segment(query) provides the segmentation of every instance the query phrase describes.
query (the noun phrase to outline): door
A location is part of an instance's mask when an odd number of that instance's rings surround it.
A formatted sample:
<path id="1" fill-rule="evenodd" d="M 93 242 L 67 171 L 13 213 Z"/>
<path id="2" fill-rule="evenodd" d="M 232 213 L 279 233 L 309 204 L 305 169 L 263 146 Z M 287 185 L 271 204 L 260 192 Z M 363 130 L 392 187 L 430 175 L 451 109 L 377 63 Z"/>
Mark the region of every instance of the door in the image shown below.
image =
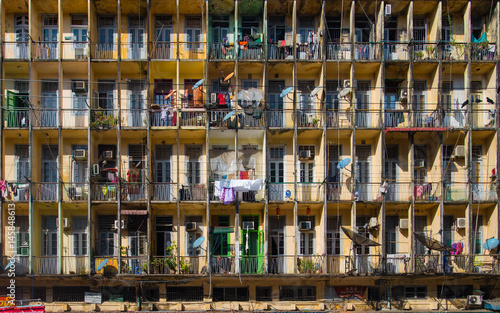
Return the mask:
<path id="1" fill-rule="evenodd" d="M 370 246 L 362 245 L 357 245 L 355 253 L 355 266 L 358 274 L 363 273 L 371 273 L 373 269 L 371 262 L 370 253 Z M 368 230 L 368 227 L 370 216 L 356 216 L 356 228 L 359 234 L 367 238 L 371 238 L 372 236 Z"/>
<path id="2" fill-rule="evenodd" d="M 42 28 L 42 36 L 43 42 L 40 46 L 40 58 L 45 59 L 54 59 L 58 58 L 58 50 L 57 46 L 58 40 L 58 36 L 57 17 L 47 17 L 43 20 L 46 25 Z M 55 24 L 55 25 L 48 26 L 48 24 Z M 55 18 L 55 22 L 51 21 Z M 52 20 L 49 22 L 46 20 Z"/>
<path id="3" fill-rule="evenodd" d="M 171 166 L 172 146 L 168 145 L 156 145 L 155 148 L 154 173 L 155 177 L 155 186 L 153 191 L 154 200 L 161 201 L 170 201 L 173 197 L 173 188 L 171 175 Z"/>
<path id="4" fill-rule="evenodd" d="M 87 27 L 72 27 L 73 39 L 73 49 L 75 54 L 75 58 L 78 59 L 82 59 L 86 57 L 87 55 L 87 34 L 88 30 Z"/>
<path id="5" fill-rule="evenodd" d="M 269 250 L 268 273 L 271 274 L 285 274 L 285 232 L 286 216 L 269 216 Z"/>
<path id="6" fill-rule="evenodd" d="M 48 183 L 46 184 L 42 184 L 38 187 L 40 187 L 40 192 L 39 196 L 40 200 L 57 200 L 58 196 L 58 171 L 57 167 L 58 149 L 57 145 L 43 145 L 42 148 L 42 156 L 41 163 L 42 174 L 41 172 L 42 183 Z"/>
<path id="7" fill-rule="evenodd" d="M 114 43 L 115 41 L 115 26 L 114 22 L 115 20 L 113 16 L 100 16 L 99 19 L 98 40 L 98 44 L 96 48 L 96 58 L 109 59 L 113 58 L 113 52 L 115 49 Z"/>
<path id="8" fill-rule="evenodd" d="M 385 127 L 397 127 L 400 123 L 404 122 L 404 117 L 402 112 L 401 111 L 397 112 L 395 112 L 397 105 L 399 101 L 398 96 L 396 93 L 386 93 L 385 96 L 385 106 L 384 104 L 385 112 L 384 120 L 385 124 Z"/>
<path id="9" fill-rule="evenodd" d="M 58 123 L 58 81 L 42 81 L 41 92 L 42 90 L 42 96 L 41 111 L 39 111 L 40 119 L 40 126 L 45 127 L 57 127 Z"/>
<path id="10" fill-rule="evenodd" d="M 339 103 L 338 92 L 336 91 L 334 92 L 330 92 L 326 93 L 326 98 L 327 122 L 327 127 L 339 127 Z"/>
<path id="11" fill-rule="evenodd" d="M 284 161 L 285 147 L 272 147 L 270 148 L 269 179 L 269 199 L 272 201 L 280 201 L 284 200 Z"/>
<path id="12" fill-rule="evenodd" d="M 283 109 L 283 98 L 279 96 L 279 93 L 269 93 L 269 102 L 268 121 L 269 127 L 284 127 L 285 125 L 285 115 Z"/>
<path id="13" fill-rule="evenodd" d="M 404 201 L 409 200 L 398 197 L 399 193 L 398 186 L 398 176 L 399 150 L 399 145 L 386 145 L 386 158 L 384 170 L 384 176 L 385 180 L 388 184 L 385 196 L 386 201 Z M 408 187 L 402 186 L 403 189 Z"/>
<path id="14" fill-rule="evenodd" d="M 28 15 L 24 14 L 15 16 L 15 25 L 14 30 L 16 38 L 16 43 L 15 58 L 25 59 L 28 58 L 29 31 L 29 22 Z"/>
<path id="15" fill-rule="evenodd" d="M 358 193 L 357 199 L 363 201 L 370 201 L 374 200 L 371 193 L 370 165 L 371 151 L 371 145 L 356 145 L 356 157 L 357 161 L 356 166 L 356 190 Z"/>
<path id="16" fill-rule="evenodd" d="M 142 81 L 134 81 L 129 84 L 130 99 L 129 104 L 130 113 L 128 116 L 128 127 L 144 127 L 146 124 L 146 119 L 145 100 L 146 96 L 145 83 Z"/>
<path id="17" fill-rule="evenodd" d="M 141 59 L 145 58 L 145 51 L 146 53 L 145 44 L 145 38 L 144 34 L 145 30 L 144 26 L 145 18 L 141 17 L 130 17 L 129 20 L 129 38 L 130 44 L 129 59 Z"/>
<path id="18" fill-rule="evenodd" d="M 155 53 L 156 59 L 171 59 L 173 55 L 172 50 L 171 38 L 172 30 L 170 27 L 157 27 L 155 32 L 156 36 L 156 40 Z"/>
<path id="19" fill-rule="evenodd" d="M 473 200 L 478 201 L 483 200 L 490 200 L 487 196 L 490 188 L 483 188 L 486 186 L 481 180 L 482 165 L 483 161 L 482 152 L 482 145 L 472 145 L 472 156 L 471 160 L 472 168 L 471 174 L 472 188 L 472 192 Z"/>
<path id="20" fill-rule="evenodd" d="M 29 200 L 29 186 L 28 182 L 30 178 L 30 174 L 29 151 L 29 145 L 21 144 L 19 145 L 15 145 L 16 171 L 17 190 L 17 194 L 18 195 L 14 194 L 15 200 L 24 201 Z"/>
<path id="21" fill-rule="evenodd" d="M 426 110 L 426 92 L 427 88 L 426 85 L 426 81 L 414 81 L 413 105 L 413 123 L 414 127 L 432 127 L 436 126 L 434 118 L 430 116 Z"/>
<path id="22" fill-rule="evenodd" d="M 426 25 L 426 18 L 424 17 L 420 17 L 416 16 L 415 18 L 414 16 L 413 27 L 413 41 L 417 42 L 417 43 L 414 47 L 414 53 L 417 52 L 422 52 L 422 54 L 425 50 L 425 44 L 427 36 Z"/>
<path id="23" fill-rule="evenodd" d="M 114 80 L 106 81 L 103 80 L 98 82 L 98 101 L 99 113 L 106 117 L 109 116 L 114 116 L 114 96 L 115 82 Z"/>
<path id="24" fill-rule="evenodd" d="M 57 256 L 58 252 L 57 235 L 57 218 L 54 216 L 44 216 L 42 222 L 42 256 Z"/>
<path id="25" fill-rule="evenodd" d="M 356 127 L 361 127 L 363 128 L 372 127 L 371 116 L 372 112 L 370 111 L 371 107 L 370 100 L 370 95 L 371 85 L 370 81 L 357 81 L 356 102 Z"/>

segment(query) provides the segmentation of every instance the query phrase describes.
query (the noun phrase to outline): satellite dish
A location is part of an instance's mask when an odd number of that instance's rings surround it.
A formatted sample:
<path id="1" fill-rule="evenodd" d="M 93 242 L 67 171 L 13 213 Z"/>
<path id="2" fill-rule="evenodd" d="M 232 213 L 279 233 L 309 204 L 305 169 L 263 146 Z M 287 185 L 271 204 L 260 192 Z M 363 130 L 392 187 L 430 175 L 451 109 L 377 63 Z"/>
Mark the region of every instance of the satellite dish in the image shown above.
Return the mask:
<path id="1" fill-rule="evenodd" d="M 340 91 L 339 95 L 340 97 L 344 97 L 348 95 L 351 91 L 351 89 L 349 88 L 345 88 L 341 91 Z"/>
<path id="2" fill-rule="evenodd" d="M 15 262 L 15 259 L 13 259 L 5 266 L 4 270 L 6 270 L 10 268 Z"/>
<path id="3" fill-rule="evenodd" d="M 199 248 L 203 243 L 205 239 L 206 238 L 202 236 L 195 240 L 195 241 L 192 246 L 195 249 Z"/>
<path id="4" fill-rule="evenodd" d="M 235 110 L 234 110 L 232 111 L 231 111 L 225 115 L 225 118 L 224 116 L 223 121 L 225 121 L 235 114 Z"/>
<path id="5" fill-rule="evenodd" d="M 228 81 L 229 80 L 234 76 L 234 72 L 233 72 L 229 74 L 224 78 L 224 82 Z"/>
<path id="6" fill-rule="evenodd" d="M 319 86 L 314 89 L 313 90 L 310 95 L 312 97 L 316 96 L 319 92 L 321 90 L 322 86 Z"/>
<path id="7" fill-rule="evenodd" d="M 174 90 L 172 91 L 164 97 L 164 100 L 168 99 L 170 97 L 175 93 L 176 93 L 176 90 Z"/>
<path id="8" fill-rule="evenodd" d="M 486 250 L 492 250 L 496 248 L 499 244 L 499 240 L 495 238 L 491 238 L 487 240 L 486 241 L 483 245 L 483 248 Z"/>
<path id="9" fill-rule="evenodd" d="M 281 92 L 280 97 L 284 97 L 290 93 L 293 89 L 293 87 L 289 87 L 285 89 Z"/>
<path id="10" fill-rule="evenodd" d="M 285 194 L 286 198 L 290 198 L 291 196 L 291 191 L 290 190 L 286 190 Z"/>
<path id="11" fill-rule="evenodd" d="M 195 84 L 192 88 L 194 90 L 198 88 L 203 84 L 204 80 L 205 79 L 202 79 L 197 82 Z"/>
<path id="12" fill-rule="evenodd" d="M 98 266 L 96 270 L 98 271 L 103 269 L 107 264 L 108 263 L 108 259 L 104 259 Z"/>
<path id="13" fill-rule="evenodd" d="M 337 164 L 337 169 L 341 169 L 344 168 L 350 163 L 351 159 L 350 158 L 346 158 L 342 160 Z"/>

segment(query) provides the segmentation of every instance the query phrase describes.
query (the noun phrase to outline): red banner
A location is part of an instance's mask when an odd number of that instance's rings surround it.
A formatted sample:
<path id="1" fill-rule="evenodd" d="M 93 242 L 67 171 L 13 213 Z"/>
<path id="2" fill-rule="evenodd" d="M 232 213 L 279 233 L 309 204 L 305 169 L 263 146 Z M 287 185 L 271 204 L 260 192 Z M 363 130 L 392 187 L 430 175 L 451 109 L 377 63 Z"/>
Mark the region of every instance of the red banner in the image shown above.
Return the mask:
<path id="1" fill-rule="evenodd" d="M 342 298 L 357 298 L 361 300 L 363 300 L 365 292 L 366 292 L 367 288 L 366 286 L 334 286 L 335 290 L 338 296 Z"/>
<path id="2" fill-rule="evenodd" d="M 5 307 L 14 306 L 13 301 L 11 303 L 10 300 L 12 298 L 4 296 L 2 297 L 0 297 L 0 308 L 3 307 Z"/>
<path id="3" fill-rule="evenodd" d="M 33 306 L 13 307 L 8 307 L 0 308 L 0 313 L 45 313 L 45 307 L 42 305 L 33 305 Z"/>

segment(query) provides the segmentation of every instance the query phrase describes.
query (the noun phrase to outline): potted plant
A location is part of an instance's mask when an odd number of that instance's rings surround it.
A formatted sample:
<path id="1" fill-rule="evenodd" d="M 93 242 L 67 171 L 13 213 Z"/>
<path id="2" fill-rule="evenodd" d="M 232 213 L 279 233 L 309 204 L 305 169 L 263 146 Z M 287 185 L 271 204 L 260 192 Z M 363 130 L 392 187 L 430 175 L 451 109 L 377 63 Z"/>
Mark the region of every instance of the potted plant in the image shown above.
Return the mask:
<path id="1" fill-rule="evenodd" d="M 423 59 L 424 55 L 424 52 L 422 51 L 415 51 L 414 56 L 415 54 L 415 59 L 418 59 L 419 60 Z"/>
<path id="2" fill-rule="evenodd" d="M 181 273 L 186 274 L 192 273 L 191 272 L 191 263 L 183 257 L 180 260 L 180 265 L 179 263 Z"/>
<path id="3" fill-rule="evenodd" d="M 143 273 L 143 274 L 147 274 L 148 272 L 148 265 L 146 261 L 145 263 L 143 263 L 141 268 Z"/>
<path id="4" fill-rule="evenodd" d="M 152 266 L 154 274 L 159 274 L 160 270 L 163 266 L 163 259 L 157 258 L 151 262 L 151 266 Z"/>
<path id="5" fill-rule="evenodd" d="M 314 127 L 318 127 L 319 125 L 320 119 L 316 117 L 314 117 L 313 120 L 313 125 Z"/>
<path id="6" fill-rule="evenodd" d="M 175 240 L 170 246 L 166 248 L 167 256 L 165 259 L 165 264 L 168 269 L 173 272 L 177 271 L 176 270 L 177 264 L 176 256 L 177 246 Z"/>

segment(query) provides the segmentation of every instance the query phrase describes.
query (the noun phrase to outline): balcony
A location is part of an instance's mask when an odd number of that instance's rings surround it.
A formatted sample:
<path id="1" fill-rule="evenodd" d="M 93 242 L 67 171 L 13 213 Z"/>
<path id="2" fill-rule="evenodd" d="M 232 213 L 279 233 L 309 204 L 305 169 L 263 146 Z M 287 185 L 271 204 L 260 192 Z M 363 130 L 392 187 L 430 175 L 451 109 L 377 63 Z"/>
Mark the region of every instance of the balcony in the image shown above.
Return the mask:
<path id="1" fill-rule="evenodd" d="M 57 201 L 58 199 L 58 188 L 59 184 L 56 182 L 44 182 L 42 183 L 33 183 L 33 187 L 34 201 Z"/>
<path id="2" fill-rule="evenodd" d="M 112 109 L 91 109 L 90 127 L 94 129 L 106 129 L 115 128 L 117 124 L 118 120 L 118 110 Z"/>
<path id="3" fill-rule="evenodd" d="M 138 257 L 130 256 L 132 257 L 122 256 L 121 259 L 121 274 L 133 274 L 137 275 L 140 274 L 147 274 L 147 264 L 148 262 L 147 257 L 143 256 L 142 257 Z"/>
<path id="4" fill-rule="evenodd" d="M 322 47 L 320 43 L 311 43 L 307 44 L 298 44 L 297 49 L 297 60 L 321 60 L 322 56 L 322 52 L 321 49 Z"/>
<path id="5" fill-rule="evenodd" d="M 442 127 L 441 116 L 438 110 L 415 110 L 411 113 L 410 118 L 412 127 L 420 127 L 424 128 L 431 127 Z"/>
<path id="6" fill-rule="evenodd" d="M 150 123 L 151 127 L 168 127 L 177 126 L 177 112 L 170 108 L 164 107 L 162 108 L 158 105 L 153 105 L 159 108 L 154 108 L 150 110 Z"/>
<path id="7" fill-rule="evenodd" d="M 267 126 L 269 127 L 284 128 L 293 128 L 294 122 L 293 110 L 281 109 L 267 109 Z"/>
<path id="8" fill-rule="evenodd" d="M 305 127 L 322 128 L 323 123 L 322 122 L 322 116 L 323 111 L 319 110 L 298 110 L 297 113 L 297 119 L 298 127 Z"/>
<path id="9" fill-rule="evenodd" d="M 89 260 L 87 256 L 64 256 L 62 257 L 63 265 L 63 274 L 70 275 L 86 275 L 90 274 Z"/>
<path id="10" fill-rule="evenodd" d="M 344 129 L 353 127 L 352 126 L 352 111 L 350 110 L 328 110 L 326 113 L 326 120 L 325 120 L 327 128 L 339 128 Z"/>
<path id="11" fill-rule="evenodd" d="M 206 200 L 207 192 L 206 186 L 203 184 L 196 184 L 194 185 L 182 185 L 182 187 L 180 190 L 180 200 L 183 201 L 204 201 Z"/>
<path id="12" fill-rule="evenodd" d="M 88 111 L 87 109 L 62 109 L 61 112 L 63 121 L 62 122 L 63 127 L 66 128 L 86 128 L 89 126 Z"/>
<path id="13" fill-rule="evenodd" d="M 145 109 L 122 109 L 121 112 L 121 127 L 124 128 L 146 128 L 148 119 L 147 116 L 147 110 Z"/>
<path id="14" fill-rule="evenodd" d="M 384 196 L 386 201 L 395 202 L 404 202 L 411 201 L 412 194 L 411 193 L 411 183 L 388 182 Z"/>
<path id="15" fill-rule="evenodd" d="M 8 128 L 25 128 L 29 127 L 30 119 L 30 111 L 26 108 L 8 108 L 4 114 L 6 114 L 4 126 Z"/>
<path id="16" fill-rule="evenodd" d="M 410 268 L 410 254 L 389 254 L 383 259 L 384 272 L 389 275 L 394 274 L 405 274 L 409 272 Z"/>
<path id="17" fill-rule="evenodd" d="M 93 183 L 91 184 L 92 196 L 92 200 L 95 201 L 117 201 L 117 188 L 118 188 L 117 184 L 107 183 Z"/>
<path id="18" fill-rule="evenodd" d="M 138 182 L 124 182 L 121 186 L 122 190 L 121 195 L 121 200 L 124 201 L 146 201 L 146 193 L 147 185 L 146 183 Z"/>
<path id="19" fill-rule="evenodd" d="M 82 42 L 63 42 L 62 45 L 62 58 L 65 60 L 87 60 L 88 58 L 88 53 L 89 47 L 88 42 L 84 41 L 80 41 Z"/>
<path id="20" fill-rule="evenodd" d="M 88 195 L 89 185 L 86 183 L 64 183 L 64 184 L 63 188 L 65 192 L 63 192 L 63 201 L 87 201 L 88 199 Z"/>
<path id="21" fill-rule="evenodd" d="M 472 111 L 472 127 L 475 128 L 491 128 L 491 129 L 495 128 L 495 110 L 494 106 L 491 106 L 491 109 L 475 109 L 475 107 Z"/>
<path id="22" fill-rule="evenodd" d="M 387 42 L 385 43 L 384 44 L 384 59 L 387 61 L 409 61 L 409 44 L 407 43 Z"/>
<path id="23" fill-rule="evenodd" d="M 14 266 L 15 264 L 15 272 L 16 276 L 23 276 L 28 274 L 29 272 L 29 256 L 19 256 L 19 255 L 15 257 Z M 7 266 L 12 260 L 10 257 L 6 256 L 2 256 L 0 259 L 1 266 L 0 270 L 0 274 L 4 275 L 8 274 L 8 270 L 5 270 L 5 266 Z"/>
<path id="24" fill-rule="evenodd" d="M 7 60 L 25 60 L 29 58 L 29 42 L 5 42 L 4 40 L 4 59 Z"/>
<path id="25" fill-rule="evenodd" d="M 53 128 L 58 127 L 59 123 L 59 118 L 58 109 L 54 108 L 49 108 L 43 107 L 45 108 L 37 108 L 32 110 L 34 117 L 34 122 L 33 127 L 48 128 Z"/>
<path id="26" fill-rule="evenodd" d="M 496 58 L 496 45 L 493 43 L 489 43 L 489 45 L 486 41 L 485 43 L 471 43 L 471 48 L 470 53 L 472 61 L 494 61 Z"/>
<path id="27" fill-rule="evenodd" d="M 468 194 L 468 190 L 467 183 L 454 182 L 452 183 L 444 183 L 444 201 L 466 201 L 469 199 Z"/>
<path id="28" fill-rule="evenodd" d="M 346 273 L 349 273 L 361 275 L 380 275 L 382 269 L 381 266 L 381 255 L 362 255 L 358 254 L 354 257 L 348 255 L 346 262 Z"/>
<path id="29" fill-rule="evenodd" d="M 436 182 L 414 182 L 414 195 L 415 201 L 419 202 L 423 202 L 438 201 L 441 197 L 441 184 Z"/>
<path id="30" fill-rule="evenodd" d="M 245 109 L 245 113 L 246 113 L 244 116 L 239 118 L 239 127 L 244 128 L 259 128 L 264 127 L 264 116 L 262 110 L 257 108 L 253 108 L 255 109 Z M 254 110 L 258 110 L 257 112 Z"/>
<path id="31" fill-rule="evenodd" d="M 59 56 L 59 48 L 57 40 L 53 42 L 47 41 L 43 42 L 33 42 L 33 47 L 32 45 L 33 51 L 32 50 L 33 56 L 33 58 L 39 60 L 57 60 Z"/>
<path id="32" fill-rule="evenodd" d="M 235 52 L 235 48 L 234 44 L 218 43 L 212 43 L 210 47 L 210 59 L 215 60 L 234 60 L 235 58 L 236 53 Z"/>
<path id="33" fill-rule="evenodd" d="M 469 53 L 468 48 L 469 44 L 467 43 L 460 43 L 456 42 L 452 43 L 448 42 L 445 42 L 441 44 L 441 56 L 442 60 L 447 61 L 467 61 Z"/>
<path id="34" fill-rule="evenodd" d="M 408 127 L 410 124 L 410 112 L 409 112 L 405 110 L 385 110 L 384 115 L 384 121 L 385 127 L 395 127 L 397 128 L 402 127 L 400 128 Z"/>
<path id="35" fill-rule="evenodd" d="M 432 254 L 425 254 L 423 255 L 415 255 L 415 271 L 414 269 L 415 274 L 434 274 L 439 273 L 441 272 L 440 267 L 440 255 Z"/>
<path id="36" fill-rule="evenodd" d="M 235 257 L 221 256 L 213 256 L 210 260 L 210 269 L 212 274 L 236 274 L 236 261 Z"/>
<path id="37" fill-rule="evenodd" d="M 291 201 L 295 199 L 294 188 L 294 183 L 277 183 L 269 182 L 268 185 L 268 193 L 269 201 Z M 287 197 L 287 193 L 291 194 L 289 195 L 291 196 Z"/>
<path id="38" fill-rule="evenodd" d="M 317 274 L 323 274 L 325 273 L 324 264 L 324 260 L 325 256 L 323 255 L 315 255 L 311 256 L 299 256 L 297 260 L 297 269 L 300 274 L 310 274 L 308 275 Z"/>
<path id="39" fill-rule="evenodd" d="M 379 110 L 371 110 L 357 109 L 355 115 L 355 126 L 358 128 L 380 128 L 381 124 L 381 111 Z"/>
<path id="40" fill-rule="evenodd" d="M 277 42 L 279 43 L 268 43 L 268 59 L 271 60 L 289 60 L 293 61 L 294 50 L 293 47 L 294 46 L 286 45 L 284 40 L 282 41 Z"/>
<path id="41" fill-rule="evenodd" d="M 177 199 L 177 184 L 175 183 L 154 182 L 150 184 L 152 188 L 151 201 L 176 201 Z"/>
<path id="42" fill-rule="evenodd" d="M 468 127 L 467 118 L 467 111 L 464 107 L 464 109 L 446 110 L 443 111 L 443 127 L 464 128 Z"/>
<path id="43" fill-rule="evenodd" d="M 327 56 L 327 60 L 351 60 L 351 43 L 327 43 L 326 50 Z"/>
<path id="44" fill-rule="evenodd" d="M 338 255 L 328 255 L 327 258 L 327 264 L 326 273 L 329 274 L 345 274 L 346 265 L 346 261 L 349 261 L 349 257 L 348 256 Z"/>
<path id="45" fill-rule="evenodd" d="M 91 57 L 94 59 L 103 59 L 110 60 L 114 59 L 116 60 L 118 56 L 117 45 L 118 44 L 112 43 L 91 43 Z"/>
<path id="46" fill-rule="evenodd" d="M 43 275 L 49 275 L 58 274 L 58 257 L 56 256 L 34 256 L 33 259 L 34 265 L 34 274 Z"/>
<path id="47" fill-rule="evenodd" d="M 238 201 L 249 202 L 254 202 L 259 200 L 256 199 L 262 198 L 263 200 L 263 191 L 249 191 L 245 192 L 239 192 L 237 193 L 238 199 Z M 220 197 L 219 199 L 220 191 L 220 190 L 215 188 L 215 182 L 211 181 L 209 187 L 209 197 L 210 201 L 222 202 L 221 201 Z"/>
<path id="48" fill-rule="evenodd" d="M 472 199 L 473 201 L 477 201 L 496 202 L 497 200 L 497 193 L 496 186 L 494 182 L 490 183 L 473 183 L 471 184 L 472 192 Z"/>
<path id="49" fill-rule="evenodd" d="M 320 183 L 315 182 L 311 183 L 298 183 L 297 188 L 297 197 L 296 197 L 298 201 L 311 202 L 325 201 L 324 200 L 324 195 L 322 185 L 323 187 L 323 183 Z"/>
<path id="50" fill-rule="evenodd" d="M 201 60 L 205 58 L 206 54 L 205 49 L 205 43 L 203 42 L 181 42 L 179 43 L 180 47 L 180 59 L 197 59 Z"/>
<path id="51" fill-rule="evenodd" d="M 12 192 L 10 200 L 14 201 L 25 202 L 29 201 L 30 199 L 29 195 L 30 193 L 30 186 L 28 182 L 26 181 L 9 181 L 9 184 L 13 184 L 16 188 L 17 189 L 17 193 Z"/>
<path id="52" fill-rule="evenodd" d="M 264 272 L 264 258 L 261 256 L 254 256 L 244 255 L 240 257 L 240 270 L 242 274 L 263 274 Z"/>
<path id="53" fill-rule="evenodd" d="M 135 43 L 121 43 L 121 58 L 124 60 L 142 60 L 147 59 L 147 46 L 145 43 L 137 42 Z"/>
<path id="54" fill-rule="evenodd" d="M 206 111 L 203 109 L 196 109 L 192 108 L 194 109 L 182 109 L 181 111 L 181 115 L 180 126 L 183 127 L 205 127 L 206 125 Z"/>
<path id="55" fill-rule="evenodd" d="M 427 43 L 415 42 L 413 47 L 414 51 L 414 56 L 413 56 L 415 61 L 421 61 L 425 60 L 429 61 L 430 60 L 434 61 L 439 59 L 438 56 L 438 49 L 437 51 L 438 44 L 436 43 Z"/>
<path id="56" fill-rule="evenodd" d="M 262 60 L 264 59 L 264 55 L 263 44 L 260 42 L 240 42 L 239 51 L 239 59 L 242 60 Z"/>
<path id="57" fill-rule="evenodd" d="M 173 47 L 177 44 L 173 42 L 163 42 L 159 41 L 161 42 L 154 42 L 150 43 L 151 47 L 151 59 L 156 60 L 174 60 L 176 57 Z"/>
<path id="58" fill-rule="evenodd" d="M 353 194 L 354 200 L 359 201 L 379 202 L 382 201 L 382 194 L 380 190 L 380 184 L 378 183 L 356 183 L 356 187 L 355 185 L 356 190 Z"/>
<path id="59" fill-rule="evenodd" d="M 380 60 L 379 45 L 374 43 L 355 43 L 354 52 L 355 50 L 355 59 L 358 60 Z"/>
<path id="60" fill-rule="evenodd" d="M 268 258 L 268 274 L 293 274 L 294 272 L 294 267 L 296 258 L 294 256 L 286 255 L 270 255 L 266 258 Z"/>
<path id="61" fill-rule="evenodd" d="M 328 182 L 327 185 L 327 201 L 351 201 L 353 197 L 351 191 L 348 189 L 346 184 L 339 183 L 335 182 Z"/>
<path id="62" fill-rule="evenodd" d="M 224 119 L 231 110 L 227 109 L 213 109 L 208 111 L 209 117 L 209 122 L 210 128 L 229 128 L 232 126 L 230 125 L 235 123 L 234 122 L 232 123 L 231 118 L 229 118 L 225 120 Z"/>

